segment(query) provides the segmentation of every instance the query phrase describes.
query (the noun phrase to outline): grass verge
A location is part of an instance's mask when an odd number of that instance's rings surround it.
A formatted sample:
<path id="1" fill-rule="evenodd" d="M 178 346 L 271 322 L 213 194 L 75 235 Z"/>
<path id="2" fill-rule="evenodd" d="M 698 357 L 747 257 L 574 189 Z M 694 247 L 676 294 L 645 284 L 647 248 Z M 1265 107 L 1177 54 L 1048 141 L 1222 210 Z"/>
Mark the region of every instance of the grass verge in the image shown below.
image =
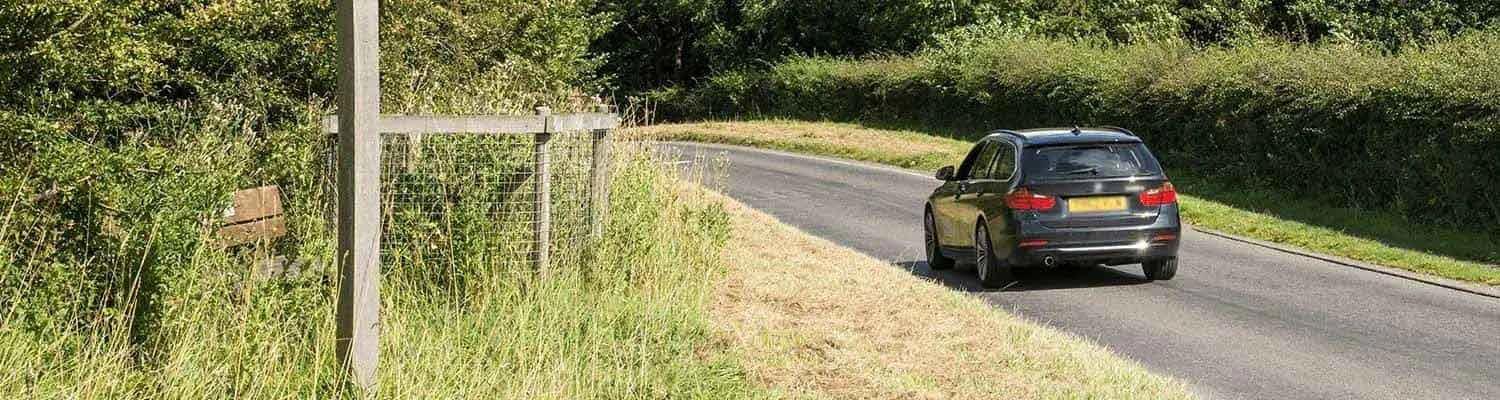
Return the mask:
<path id="1" fill-rule="evenodd" d="M 964 295 L 864 255 L 797 230 L 724 197 L 733 230 L 724 255 L 730 269 L 713 300 L 712 315 L 719 333 L 743 362 L 751 380 L 780 395 L 792 398 L 883 399 L 951 398 L 956 399 L 1047 398 L 1173 399 L 1190 397 L 1184 384 L 1155 374 L 1079 337 L 1031 323 L 987 305 L 977 297 Z"/>
<path id="2" fill-rule="evenodd" d="M 932 170 L 961 159 L 970 146 L 969 142 L 937 136 L 915 130 L 875 129 L 855 124 L 826 122 L 812 123 L 789 120 L 764 120 L 745 122 L 707 122 L 688 124 L 669 124 L 644 126 L 622 131 L 622 136 L 642 139 L 718 143 L 831 156 L 921 170 Z"/>
<path id="3" fill-rule="evenodd" d="M 1243 189 L 1180 171 L 1171 171 L 1182 195 L 1183 215 L 1189 224 L 1361 261 L 1473 283 L 1500 286 L 1500 239 L 1485 233 L 1427 226 L 1384 212 L 1333 207 L 1284 192 Z M 692 141 L 740 145 L 839 157 L 929 171 L 960 162 L 971 143 L 949 138 L 952 134 L 868 128 L 856 124 L 773 120 L 730 122 L 709 122 L 648 126 L 631 129 L 625 134 L 644 139 Z"/>

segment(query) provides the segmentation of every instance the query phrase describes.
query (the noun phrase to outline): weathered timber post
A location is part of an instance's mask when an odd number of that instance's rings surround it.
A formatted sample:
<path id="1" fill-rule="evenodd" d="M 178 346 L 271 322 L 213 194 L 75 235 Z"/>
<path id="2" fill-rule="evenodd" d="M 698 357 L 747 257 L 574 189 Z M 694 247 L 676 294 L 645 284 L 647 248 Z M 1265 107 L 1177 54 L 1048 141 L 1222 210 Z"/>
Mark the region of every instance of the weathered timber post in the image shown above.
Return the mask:
<path id="1" fill-rule="evenodd" d="M 377 389 L 376 374 L 380 325 L 379 315 L 380 247 L 381 221 L 379 199 L 380 153 L 380 110 L 378 18 L 379 0 L 337 0 L 337 22 L 339 49 L 338 84 L 338 247 L 340 291 L 337 309 L 336 352 L 352 383 L 373 398 Z"/>
<path id="2" fill-rule="evenodd" d="M 551 217 L 550 196 L 549 145 L 551 133 L 555 128 L 549 107 L 536 107 L 536 115 L 543 119 L 543 131 L 534 136 L 534 168 L 535 194 L 534 236 L 535 244 L 532 262 L 535 271 L 546 271 L 549 265 L 550 251 L 550 223 Z"/>
<path id="3" fill-rule="evenodd" d="M 590 168 L 590 191 L 589 195 L 591 235 L 595 238 L 602 238 L 603 228 L 607 221 L 609 190 L 609 176 L 610 172 L 609 157 L 610 143 L 607 137 L 608 129 L 594 129 L 592 140 L 592 158 Z M 611 118 L 609 105 L 600 104 L 597 111 L 606 118 Z"/>

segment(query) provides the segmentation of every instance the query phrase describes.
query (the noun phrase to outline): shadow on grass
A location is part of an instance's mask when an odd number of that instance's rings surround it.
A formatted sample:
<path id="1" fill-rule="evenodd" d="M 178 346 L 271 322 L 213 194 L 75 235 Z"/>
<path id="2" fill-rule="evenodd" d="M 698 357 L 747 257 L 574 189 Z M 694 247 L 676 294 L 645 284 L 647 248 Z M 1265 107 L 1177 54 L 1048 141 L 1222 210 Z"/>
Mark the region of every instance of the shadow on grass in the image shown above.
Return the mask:
<path id="1" fill-rule="evenodd" d="M 1179 190 L 1187 194 L 1238 208 L 1308 225 L 1340 232 L 1353 237 L 1375 241 L 1387 246 L 1491 265 L 1500 264 L 1500 235 L 1487 231 L 1494 228 L 1482 225 L 1466 229 L 1425 223 L 1404 218 L 1392 212 L 1331 206 L 1308 196 L 1295 196 L 1288 192 L 1271 189 L 1237 187 L 1181 171 L 1172 171 L 1171 175 Z"/>
<path id="2" fill-rule="evenodd" d="M 973 272 L 972 266 L 960 265 L 950 270 L 936 271 L 929 268 L 926 261 L 906 261 L 893 264 L 915 275 L 933 279 L 954 290 L 979 293 L 988 292 L 1019 292 L 1135 285 L 1151 283 L 1141 275 L 1129 273 L 1112 268 L 1097 266 L 1068 267 L 1045 270 L 1032 270 L 1019 272 L 1013 281 L 996 288 L 986 288 L 981 285 Z"/>

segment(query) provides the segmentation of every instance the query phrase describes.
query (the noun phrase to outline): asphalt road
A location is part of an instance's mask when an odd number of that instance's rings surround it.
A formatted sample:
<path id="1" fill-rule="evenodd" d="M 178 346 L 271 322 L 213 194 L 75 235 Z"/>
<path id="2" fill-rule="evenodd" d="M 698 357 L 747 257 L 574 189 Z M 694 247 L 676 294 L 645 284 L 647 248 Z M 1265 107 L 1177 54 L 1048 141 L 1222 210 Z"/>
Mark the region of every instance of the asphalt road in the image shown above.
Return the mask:
<path id="1" fill-rule="evenodd" d="M 1049 273 L 1023 280 L 1001 290 L 983 290 L 968 267 L 939 272 L 927 268 L 922 248 L 921 212 L 924 199 L 938 183 L 927 175 L 881 166 L 734 147 L 672 143 L 662 148 L 685 159 L 729 161 L 718 185 L 729 196 L 772 215 L 793 226 L 980 297 L 995 306 L 1092 339 L 1156 371 L 1183 379 L 1205 398 L 1294 399 L 1500 399 L 1500 300 L 1446 289 L 1184 230 L 1179 273 L 1173 281 L 1143 281 L 1139 266 L 1097 267 L 1071 273 Z"/>

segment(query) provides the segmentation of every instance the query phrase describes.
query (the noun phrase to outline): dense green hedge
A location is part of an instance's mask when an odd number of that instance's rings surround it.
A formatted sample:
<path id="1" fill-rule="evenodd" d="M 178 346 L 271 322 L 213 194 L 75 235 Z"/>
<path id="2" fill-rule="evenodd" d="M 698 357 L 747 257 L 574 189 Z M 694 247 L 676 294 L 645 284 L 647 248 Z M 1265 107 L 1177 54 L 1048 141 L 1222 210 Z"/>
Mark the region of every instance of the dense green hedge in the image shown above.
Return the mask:
<path id="1" fill-rule="evenodd" d="M 1239 184 L 1292 188 L 1343 206 L 1394 210 L 1416 219 L 1493 230 L 1500 222 L 1500 64 L 1500 34 L 1481 33 L 1394 56 L 1348 46 L 1303 46 L 1257 43 L 1226 49 L 1201 50 L 1179 45 L 1088 46 L 1069 42 L 1005 38 L 954 42 L 913 56 L 859 61 L 811 58 L 791 60 L 763 72 L 722 74 L 691 90 L 659 90 L 664 115 L 686 118 L 766 116 L 927 125 L 957 128 L 974 137 L 987 129 L 1066 125 L 1121 125 L 1137 131 L 1175 168 Z"/>
<path id="2" fill-rule="evenodd" d="M 1500 2 L 1485 0 L 1128 0 L 1099 1 L 1011 0 L 831 0 L 809 1 L 757 0 L 598 0 L 598 11 L 616 16 L 620 22 L 591 46 L 606 61 L 601 70 L 620 88 L 633 92 L 673 84 L 692 84 L 716 72 L 775 63 L 793 55 L 858 56 L 873 54 L 907 54 L 947 35 L 975 30 L 1001 30 L 1041 37 L 1121 43 L 1179 40 L 1197 44 L 1220 45 L 1257 37 L 1300 43 L 1365 43 L 1389 49 L 1402 49 L 1493 25 L 1500 16 Z"/>

